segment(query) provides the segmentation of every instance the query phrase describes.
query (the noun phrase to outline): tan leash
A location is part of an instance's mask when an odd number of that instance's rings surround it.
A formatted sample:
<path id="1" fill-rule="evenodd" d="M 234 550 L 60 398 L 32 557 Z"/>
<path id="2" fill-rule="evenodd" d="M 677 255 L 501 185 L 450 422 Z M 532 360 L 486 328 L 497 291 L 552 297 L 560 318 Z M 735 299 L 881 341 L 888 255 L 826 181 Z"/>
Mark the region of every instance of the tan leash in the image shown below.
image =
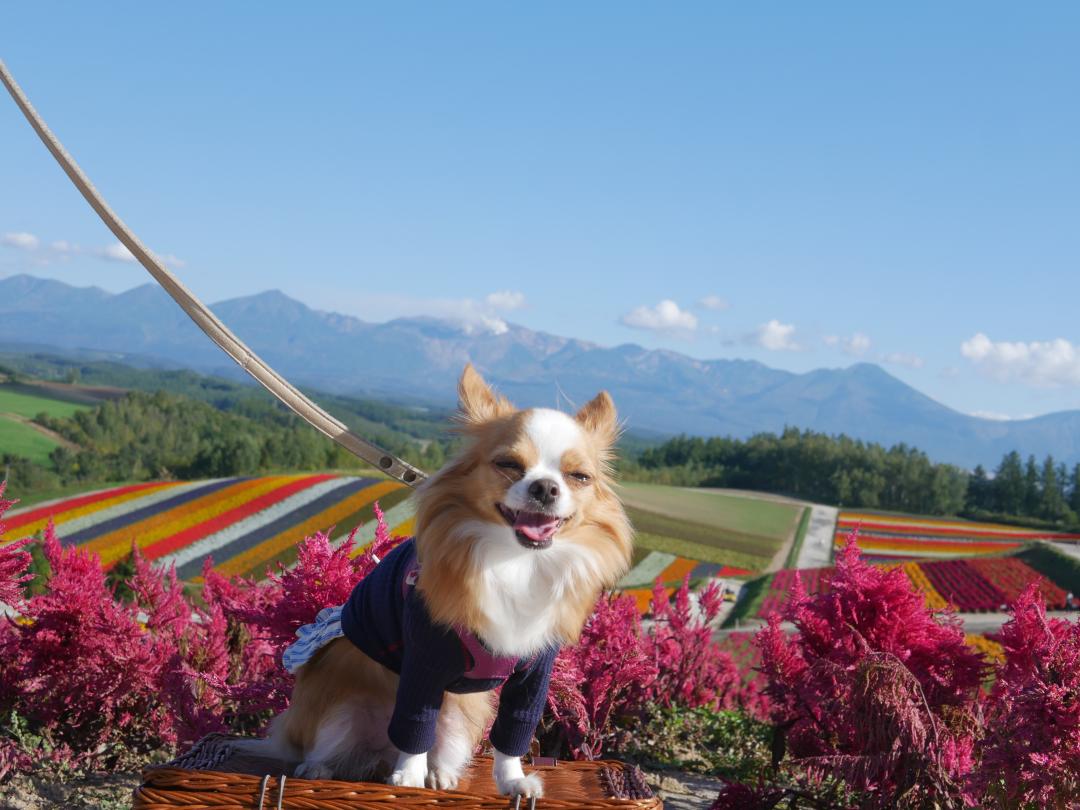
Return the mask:
<path id="1" fill-rule="evenodd" d="M 110 208 L 81 169 L 40 117 L 0 59 L 0 78 L 16 103 L 41 140 L 89 204 L 116 237 L 179 305 L 207 336 L 273 395 L 306 422 L 350 452 L 392 477 L 413 486 L 427 478 L 423 472 L 350 431 L 343 423 L 323 410 L 276 372 L 241 341 L 151 253 Z"/>

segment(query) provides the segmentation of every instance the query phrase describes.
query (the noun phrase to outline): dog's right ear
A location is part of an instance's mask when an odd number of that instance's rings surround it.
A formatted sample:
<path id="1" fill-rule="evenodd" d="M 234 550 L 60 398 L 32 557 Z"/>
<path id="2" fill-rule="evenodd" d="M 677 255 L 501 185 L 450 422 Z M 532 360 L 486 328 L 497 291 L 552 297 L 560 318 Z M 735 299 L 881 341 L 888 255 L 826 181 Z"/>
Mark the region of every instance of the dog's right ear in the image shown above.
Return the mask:
<path id="1" fill-rule="evenodd" d="M 460 406 L 460 419 L 466 426 L 479 424 L 514 413 L 515 409 L 505 397 L 495 394 L 470 362 L 465 368 L 460 379 L 458 389 Z"/>

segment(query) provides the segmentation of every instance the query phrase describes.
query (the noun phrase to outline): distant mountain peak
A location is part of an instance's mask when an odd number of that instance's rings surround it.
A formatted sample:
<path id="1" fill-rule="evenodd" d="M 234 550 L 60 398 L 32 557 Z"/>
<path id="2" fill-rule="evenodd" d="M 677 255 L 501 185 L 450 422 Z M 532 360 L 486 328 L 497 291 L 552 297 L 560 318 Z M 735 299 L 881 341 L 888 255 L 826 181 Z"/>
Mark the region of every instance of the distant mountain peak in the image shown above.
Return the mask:
<path id="1" fill-rule="evenodd" d="M 277 289 L 218 302 L 212 308 L 236 334 L 292 382 L 331 392 L 445 403 L 452 400 L 462 365 L 471 360 L 517 405 L 551 405 L 559 395 L 583 403 L 605 387 L 632 428 L 657 434 L 746 435 L 793 426 L 893 445 L 903 442 L 945 462 L 994 466 L 1009 449 L 1072 463 L 1080 461 L 1080 410 L 1007 423 L 954 412 L 869 362 L 796 374 L 740 358 L 701 360 L 669 350 L 654 350 L 630 343 L 609 348 L 508 323 L 505 329 L 466 332 L 458 322 L 429 317 L 398 318 L 384 323 L 368 323 L 347 315 L 315 310 Z M 118 352 L 233 376 L 242 374 L 154 284 L 144 285 L 119 295 L 22 274 L 0 279 L 0 339 L 8 348 L 33 342 L 65 349 Z"/>

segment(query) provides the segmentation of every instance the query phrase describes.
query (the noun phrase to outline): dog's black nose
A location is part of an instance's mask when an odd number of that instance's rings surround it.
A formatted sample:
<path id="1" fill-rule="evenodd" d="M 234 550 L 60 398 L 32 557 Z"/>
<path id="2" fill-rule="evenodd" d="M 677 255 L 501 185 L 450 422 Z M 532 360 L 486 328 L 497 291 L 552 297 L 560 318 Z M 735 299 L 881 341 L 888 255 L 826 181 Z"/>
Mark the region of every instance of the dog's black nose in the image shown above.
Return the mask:
<path id="1" fill-rule="evenodd" d="M 552 479 L 538 479 L 530 484 L 528 491 L 529 495 L 536 501 L 546 508 L 557 500 L 560 492 L 558 483 Z"/>

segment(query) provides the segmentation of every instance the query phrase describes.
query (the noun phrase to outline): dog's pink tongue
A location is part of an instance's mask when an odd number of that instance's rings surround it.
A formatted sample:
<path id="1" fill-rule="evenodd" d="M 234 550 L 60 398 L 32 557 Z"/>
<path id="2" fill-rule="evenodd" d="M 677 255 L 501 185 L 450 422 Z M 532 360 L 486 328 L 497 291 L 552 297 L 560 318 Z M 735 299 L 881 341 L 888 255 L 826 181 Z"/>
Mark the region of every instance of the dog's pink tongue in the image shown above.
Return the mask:
<path id="1" fill-rule="evenodd" d="M 550 538 L 555 534 L 560 524 L 559 518 L 539 513 L 532 513 L 520 512 L 516 518 L 513 528 L 534 542 L 541 542 Z"/>

